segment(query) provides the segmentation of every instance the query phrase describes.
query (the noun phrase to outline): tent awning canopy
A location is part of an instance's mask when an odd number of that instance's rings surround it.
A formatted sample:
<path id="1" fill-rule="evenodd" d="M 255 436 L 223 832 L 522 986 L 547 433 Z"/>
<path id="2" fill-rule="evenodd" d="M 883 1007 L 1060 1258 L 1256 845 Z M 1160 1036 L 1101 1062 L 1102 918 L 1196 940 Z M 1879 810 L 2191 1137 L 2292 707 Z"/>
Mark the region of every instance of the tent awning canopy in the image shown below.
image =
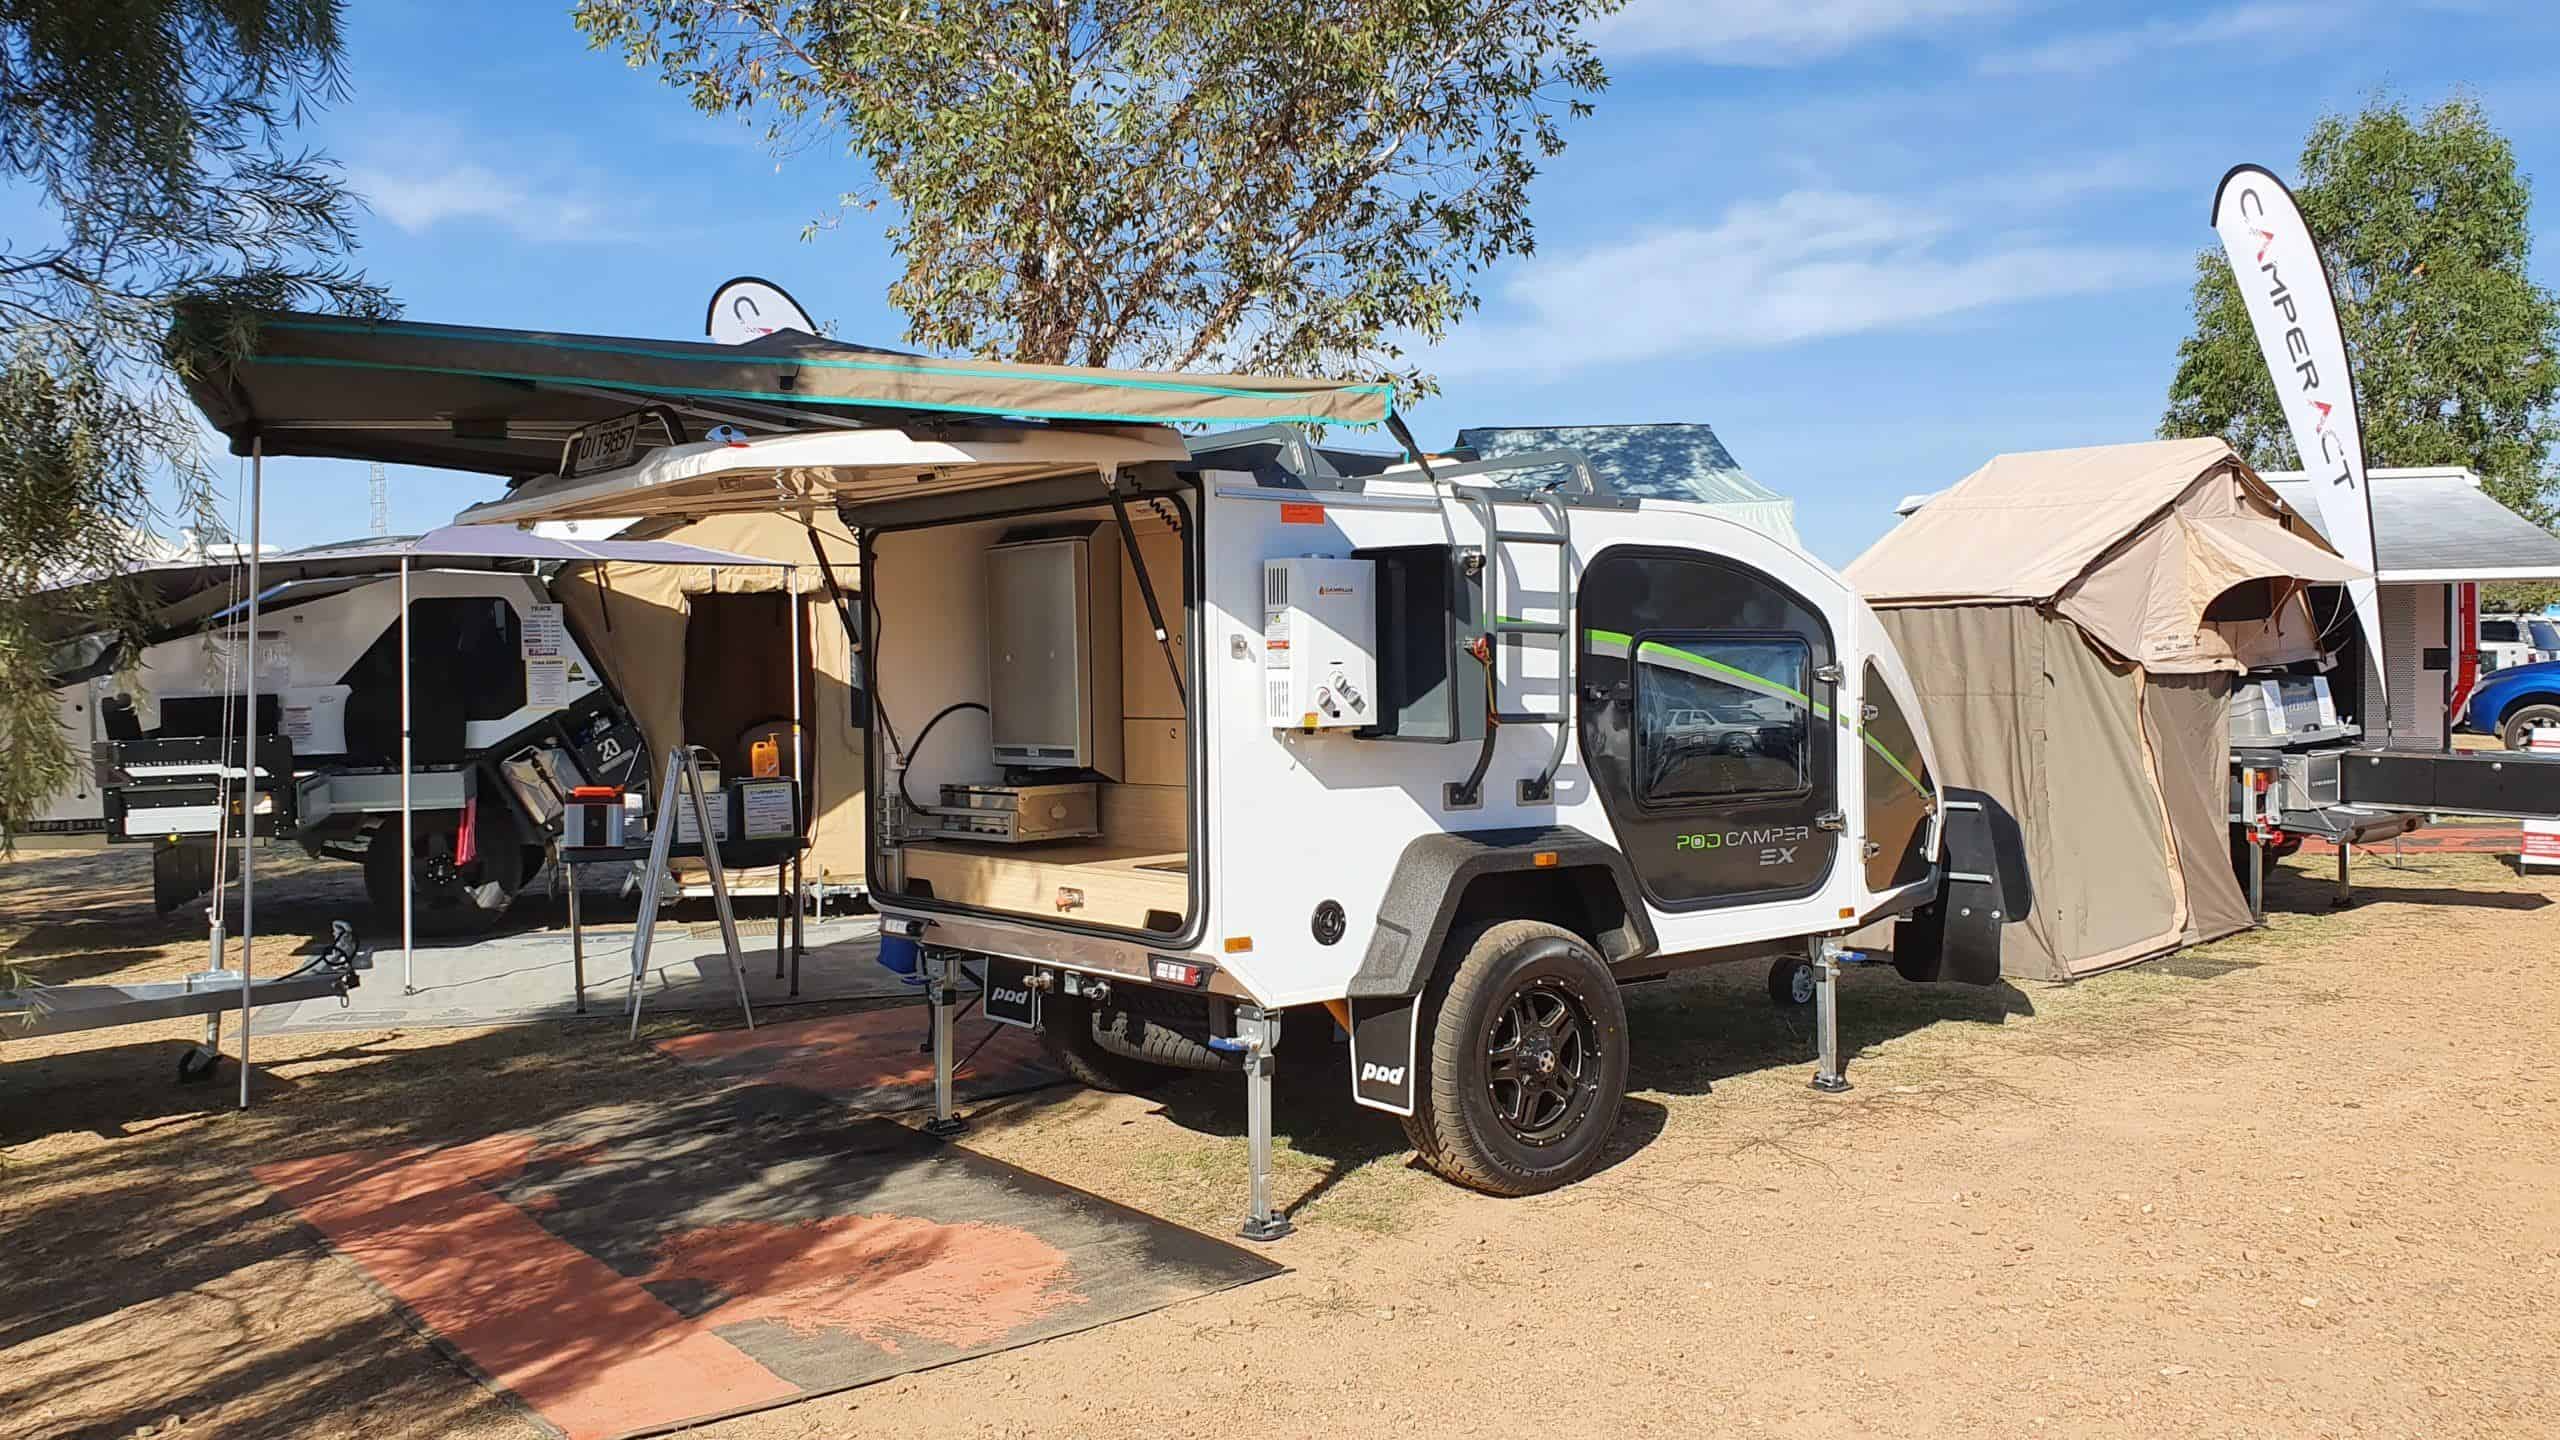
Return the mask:
<path id="1" fill-rule="evenodd" d="M 460 517 L 478 526 L 607 517 L 697 516 L 758 511 L 800 511 L 1045 480 L 1105 476 L 1124 466 L 1188 463 L 1189 452 L 1178 433 L 1160 426 L 1068 430 L 1031 428 L 967 438 L 916 438 L 896 430 L 835 431 L 661 448 L 628 467 L 570 481 L 551 476 L 522 485 L 506 497 L 471 507 Z"/>
<path id="2" fill-rule="evenodd" d="M 250 354 L 189 384 L 198 407 L 243 455 L 257 438 L 268 454 L 360 459 L 523 477 L 552 473 L 574 431 L 656 404 L 675 412 L 692 440 L 721 423 L 755 434 L 871 427 L 1000 431 L 1024 421 L 1090 424 L 1378 424 L 1393 412 L 1392 387 L 1289 377 L 1148 372 L 917 357 L 784 330 L 738 346 L 277 312 L 259 317 Z"/>
<path id="3" fill-rule="evenodd" d="M 2366 574 L 2336 554 L 2222 439 L 2207 438 L 2004 455 L 1924 504 L 1847 568 L 1846 577 L 1878 607 L 2025 604 L 2050 607 L 2117 655 L 2163 674 L 2244 669 L 2318 656 L 2318 641 L 2298 594 L 2305 585 L 2346 583 Z M 2218 603 L 2251 582 L 2270 582 L 2264 613 Z"/>

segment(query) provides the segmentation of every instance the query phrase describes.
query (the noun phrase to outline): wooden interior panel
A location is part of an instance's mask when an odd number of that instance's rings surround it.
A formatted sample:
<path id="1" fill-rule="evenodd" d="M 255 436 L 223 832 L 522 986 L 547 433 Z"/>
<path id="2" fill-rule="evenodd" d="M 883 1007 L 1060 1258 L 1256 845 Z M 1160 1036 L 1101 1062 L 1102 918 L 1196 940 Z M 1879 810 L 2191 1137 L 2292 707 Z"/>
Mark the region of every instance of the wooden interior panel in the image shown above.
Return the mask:
<path id="1" fill-rule="evenodd" d="M 1129 719 L 1124 722 L 1124 779 L 1133 785 L 1181 787 L 1187 784 L 1187 726 L 1181 719 Z"/>
<path id="2" fill-rule="evenodd" d="M 1123 714 L 1128 717 L 1179 718 L 1185 713 L 1172 678 L 1177 671 L 1184 673 L 1186 689 L 1189 646 L 1185 597 L 1182 537 L 1152 521 L 1143 507 L 1132 507 L 1133 528 L 1174 647 L 1175 663 L 1169 668 L 1161 645 L 1156 641 L 1132 563 L 1124 552 L 1121 594 Z"/>
<path id="3" fill-rule="evenodd" d="M 1100 817 L 1104 840 L 1116 845 L 1179 853 L 1188 851 L 1190 810 L 1186 787 L 1119 784 L 1100 787 Z"/>
<path id="4" fill-rule="evenodd" d="M 1014 846 L 970 845 L 938 841 L 908 846 L 906 857 L 908 878 L 928 882 L 936 899 L 1048 918 L 1059 918 L 1142 931 L 1151 911 L 1184 918 L 1189 904 L 1184 852 L 1098 842 L 1066 845 Z"/>

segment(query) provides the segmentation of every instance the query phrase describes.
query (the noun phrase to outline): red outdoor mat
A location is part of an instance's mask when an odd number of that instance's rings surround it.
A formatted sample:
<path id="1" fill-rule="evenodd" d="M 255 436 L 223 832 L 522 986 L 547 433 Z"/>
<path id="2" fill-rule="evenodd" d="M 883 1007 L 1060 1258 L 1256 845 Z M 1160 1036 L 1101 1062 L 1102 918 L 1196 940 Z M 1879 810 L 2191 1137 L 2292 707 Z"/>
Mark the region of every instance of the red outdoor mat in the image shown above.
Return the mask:
<path id="1" fill-rule="evenodd" d="M 579 1113 L 545 1127 L 442 1149 L 356 1151 L 257 1167 L 256 1174 L 453 1358 L 570 1440 L 643 1435 L 803 1399 L 1105 1323 L 1280 1272 L 1261 1256 L 877 1118 L 850 1118 L 830 1099 L 786 1087 L 753 1086 L 668 1105 L 620 1105 Z"/>
<path id="2" fill-rule="evenodd" d="M 785 1084 L 829 1096 L 864 1114 L 892 1114 L 931 1107 L 933 1071 L 930 1049 L 920 1048 L 929 1036 L 927 1009 L 918 1004 L 742 1029 L 697 1033 L 655 1042 L 658 1051 L 712 1076 Z M 1019 1027 L 999 1025 L 973 1012 L 955 1023 L 955 1096 L 972 1102 L 1062 1082 L 1064 1075 L 1048 1063 L 1037 1038 Z"/>

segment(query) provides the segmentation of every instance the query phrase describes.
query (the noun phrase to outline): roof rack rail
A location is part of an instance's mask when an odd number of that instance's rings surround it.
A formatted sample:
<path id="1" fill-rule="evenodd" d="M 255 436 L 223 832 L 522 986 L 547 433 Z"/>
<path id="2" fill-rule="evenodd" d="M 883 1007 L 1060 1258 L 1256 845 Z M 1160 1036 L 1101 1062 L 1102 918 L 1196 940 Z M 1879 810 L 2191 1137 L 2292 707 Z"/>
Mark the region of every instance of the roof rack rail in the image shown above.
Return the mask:
<path id="1" fill-rule="evenodd" d="M 1618 509 L 1636 509 L 1639 498 L 1620 492 L 1603 480 L 1584 452 L 1568 447 L 1518 453 L 1456 465 L 1433 465 L 1429 473 L 1438 482 L 1468 481 L 1519 470 L 1566 469 L 1580 482 L 1578 488 L 1565 489 L 1560 481 L 1535 491 L 1514 492 L 1525 504 L 1540 496 L 1551 496 L 1565 505 Z"/>

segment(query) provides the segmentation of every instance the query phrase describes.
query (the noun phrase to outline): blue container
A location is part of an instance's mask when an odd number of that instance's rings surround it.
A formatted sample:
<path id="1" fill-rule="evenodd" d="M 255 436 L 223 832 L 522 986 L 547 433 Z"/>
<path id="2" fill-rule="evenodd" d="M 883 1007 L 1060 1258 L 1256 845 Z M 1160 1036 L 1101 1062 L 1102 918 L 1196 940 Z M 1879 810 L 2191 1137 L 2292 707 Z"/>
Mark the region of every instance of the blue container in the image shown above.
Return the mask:
<path id="1" fill-rule="evenodd" d="M 884 968 L 901 977 L 906 983 L 917 985 L 924 983 L 921 961 L 921 948 L 916 939 L 910 937 L 884 934 L 880 938 L 877 960 Z"/>

